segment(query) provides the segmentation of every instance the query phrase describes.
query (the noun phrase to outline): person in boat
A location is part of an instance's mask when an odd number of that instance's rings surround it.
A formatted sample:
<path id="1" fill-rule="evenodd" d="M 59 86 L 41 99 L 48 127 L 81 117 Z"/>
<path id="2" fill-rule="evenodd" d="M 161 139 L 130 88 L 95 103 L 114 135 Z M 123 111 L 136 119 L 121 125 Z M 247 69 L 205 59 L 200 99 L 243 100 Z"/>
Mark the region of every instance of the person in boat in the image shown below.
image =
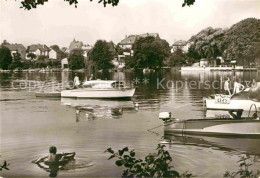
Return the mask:
<path id="1" fill-rule="evenodd" d="M 235 79 L 234 86 L 233 95 L 236 94 L 237 94 L 244 90 L 245 89 L 244 85 L 243 85 L 237 81 L 239 80 L 237 79 Z"/>
<path id="2" fill-rule="evenodd" d="M 232 117 L 234 119 L 242 119 L 242 116 L 243 110 L 239 110 L 235 111 L 235 110 L 231 110 L 230 112 L 229 110 L 229 113 Z M 235 112 L 237 113 L 235 115 L 234 111 Z"/>
<path id="3" fill-rule="evenodd" d="M 257 86 L 257 84 L 254 78 L 252 81 L 251 88 L 256 88 Z"/>
<path id="4" fill-rule="evenodd" d="M 93 80 L 94 78 L 92 73 L 89 79 L 89 80 Z"/>
<path id="5" fill-rule="evenodd" d="M 230 86 L 229 88 L 230 84 L 230 80 L 228 77 L 224 84 L 224 88 L 226 96 L 227 95 L 231 95 Z"/>
<path id="6" fill-rule="evenodd" d="M 74 79 L 74 86 L 78 88 L 80 84 L 80 81 L 78 76 L 76 72 Z"/>

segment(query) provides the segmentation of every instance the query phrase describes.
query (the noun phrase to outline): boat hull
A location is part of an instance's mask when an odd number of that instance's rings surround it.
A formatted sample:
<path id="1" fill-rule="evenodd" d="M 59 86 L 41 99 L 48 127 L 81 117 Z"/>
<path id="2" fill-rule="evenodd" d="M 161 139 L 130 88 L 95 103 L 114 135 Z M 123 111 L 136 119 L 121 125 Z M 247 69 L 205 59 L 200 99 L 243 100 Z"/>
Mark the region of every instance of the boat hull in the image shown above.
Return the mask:
<path id="1" fill-rule="evenodd" d="M 192 135 L 205 135 L 210 136 L 208 135 L 230 136 L 235 136 L 233 135 L 240 136 L 260 136 L 260 120 L 251 120 L 243 119 L 239 120 L 231 119 L 199 119 L 195 120 L 178 121 L 176 122 L 173 121 L 164 123 L 164 131 L 167 133 L 178 133 Z"/>
<path id="2" fill-rule="evenodd" d="M 245 111 L 249 111 L 251 106 L 254 105 L 256 105 L 258 111 L 260 108 L 260 102 L 255 101 L 247 99 L 230 99 L 230 103 L 226 104 L 217 103 L 216 104 L 215 99 L 207 98 L 206 101 L 206 105 L 207 109 L 218 110 L 232 110 L 243 109 Z M 252 109 L 255 109 L 253 106 Z"/>
<path id="3" fill-rule="evenodd" d="M 224 137 L 210 136 L 192 135 L 186 136 L 188 135 L 174 134 L 167 134 L 165 135 L 164 136 L 164 143 L 173 144 L 175 145 L 178 144 L 184 145 L 185 144 L 211 148 L 218 148 L 218 149 L 230 152 L 237 151 L 250 154 L 259 155 L 260 155 L 260 142 L 258 138 L 239 138 L 235 136 L 236 137 Z"/>
<path id="4" fill-rule="evenodd" d="M 35 95 L 36 97 L 40 97 L 55 98 L 60 98 L 61 96 L 61 92 L 36 92 Z"/>
<path id="5" fill-rule="evenodd" d="M 74 98 L 91 98 L 110 99 L 114 99 L 112 98 L 119 99 L 127 99 L 132 98 L 135 92 L 135 88 L 117 89 L 99 89 L 83 88 L 83 89 L 65 90 L 61 91 L 61 97 Z"/>

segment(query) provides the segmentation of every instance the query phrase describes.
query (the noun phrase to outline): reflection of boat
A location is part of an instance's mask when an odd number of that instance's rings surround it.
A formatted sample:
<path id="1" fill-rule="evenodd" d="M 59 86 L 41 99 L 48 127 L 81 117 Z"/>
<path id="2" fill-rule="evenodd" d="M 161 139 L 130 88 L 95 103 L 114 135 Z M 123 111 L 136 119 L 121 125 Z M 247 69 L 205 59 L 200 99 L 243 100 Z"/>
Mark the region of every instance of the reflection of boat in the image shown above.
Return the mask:
<path id="1" fill-rule="evenodd" d="M 102 119 L 107 118 L 121 118 L 124 112 L 126 112 L 136 110 L 134 103 L 131 101 L 119 100 L 108 100 L 88 99 L 81 99 L 65 98 L 61 98 L 61 104 L 67 106 L 72 107 L 76 109 L 76 121 L 79 121 L 80 115 L 83 116 L 79 113 L 84 113 L 85 118 L 89 119 L 93 119 L 102 118 Z"/>
<path id="2" fill-rule="evenodd" d="M 135 88 L 126 88 L 123 84 L 122 82 L 118 82 L 111 80 L 92 80 L 90 81 L 86 81 L 81 88 L 69 90 L 65 90 L 61 91 L 61 97 L 83 98 L 120 98 L 132 98 L 135 92 Z"/>
<path id="3" fill-rule="evenodd" d="M 226 137 L 214 137 L 189 135 L 189 136 L 184 135 L 180 134 L 173 134 L 169 135 L 165 134 L 163 143 L 170 143 L 168 144 L 174 143 L 172 144 L 193 145 L 203 147 L 209 147 L 222 150 L 225 151 L 238 151 L 243 153 L 247 153 L 256 155 L 260 155 L 260 151 L 259 146 L 260 148 L 260 142 L 258 138 L 246 138 Z"/>
<path id="4" fill-rule="evenodd" d="M 163 120 L 164 122 L 164 131 L 167 133 L 177 133 L 195 135 L 215 135 L 230 136 L 234 135 L 239 136 L 255 136 L 259 137 L 260 135 L 260 122 L 259 118 L 255 119 L 249 118 L 233 119 L 235 118 L 219 118 L 201 119 L 197 119 L 179 120 L 172 118 L 171 119 L 171 114 L 167 112 L 162 112 L 164 113 L 160 113 L 159 118 Z"/>
<path id="5" fill-rule="evenodd" d="M 89 99 L 90 100 L 85 99 L 81 99 L 65 98 L 61 98 L 61 102 L 63 106 L 64 105 L 75 107 L 104 107 L 115 108 L 130 109 L 134 109 L 135 107 L 133 102 L 132 101 L 116 100 L 107 100 Z"/>

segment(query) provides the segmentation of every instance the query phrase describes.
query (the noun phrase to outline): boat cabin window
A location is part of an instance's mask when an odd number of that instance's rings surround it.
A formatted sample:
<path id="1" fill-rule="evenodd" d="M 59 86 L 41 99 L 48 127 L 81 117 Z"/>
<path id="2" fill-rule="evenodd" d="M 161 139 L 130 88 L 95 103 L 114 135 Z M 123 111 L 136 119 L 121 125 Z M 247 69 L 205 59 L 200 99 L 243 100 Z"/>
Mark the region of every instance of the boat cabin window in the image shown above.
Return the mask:
<path id="1" fill-rule="evenodd" d="M 112 85 L 113 88 L 123 88 L 124 87 L 124 83 L 122 82 L 113 82 Z"/>

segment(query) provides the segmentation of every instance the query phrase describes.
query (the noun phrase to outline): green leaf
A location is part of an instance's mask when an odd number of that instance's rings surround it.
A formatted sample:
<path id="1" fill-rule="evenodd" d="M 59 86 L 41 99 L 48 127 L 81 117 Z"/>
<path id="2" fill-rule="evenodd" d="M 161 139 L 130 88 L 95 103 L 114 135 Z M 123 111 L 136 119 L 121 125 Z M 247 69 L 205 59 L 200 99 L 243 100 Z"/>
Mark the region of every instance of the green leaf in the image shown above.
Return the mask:
<path id="1" fill-rule="evenodd" d="M 114 151 L 110 148 L 109 148 L 104 152 L 110 152 L 108 153 L 114 154 Z"/>
<path id="2" fill-rule="evenodd" d="M 109 160 L 115 157 L 114 153 L 113 155 L 110 156 L 108 160 Z"/>
<path id="3" fill-rule="evenodd" d="M 124 153 L 125 152 L 129 150 L 128 147 L 124 147 L 126 148 L 123 148 Z"/>
<path id="4" fill-rule="evenodd" d="M 124 150 L 120 150 L 118 151 L 120 156 L 122 156 L 124 152 Z"/>
<path id="5" fill-rule="evenodd" d="M 118 160 L 114 163 L 118 166 L 122 166 L 123 165 L 122 160 Z"/>
<path id="6" fill-rule="evenodd" d="M 135 156 L 135 152 L 131 151 L 130 154 L 131 157 L 134 157 Z"/>

